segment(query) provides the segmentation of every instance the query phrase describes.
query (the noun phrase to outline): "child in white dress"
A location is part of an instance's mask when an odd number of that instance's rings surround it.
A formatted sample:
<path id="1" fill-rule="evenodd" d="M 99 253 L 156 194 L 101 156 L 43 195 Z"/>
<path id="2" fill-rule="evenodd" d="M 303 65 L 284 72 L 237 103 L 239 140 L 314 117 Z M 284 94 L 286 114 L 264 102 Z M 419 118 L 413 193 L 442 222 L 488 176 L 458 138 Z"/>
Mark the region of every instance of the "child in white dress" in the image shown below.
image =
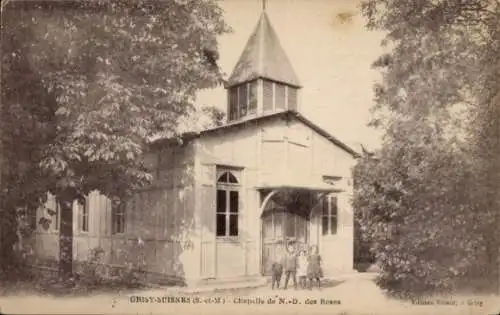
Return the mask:
<path id="1" fill-rule="evenodd" d="M 299 284 L 301 288 L 305 289 L 306 288 L 306 284 L 308 265 L 308 258 L 306 254 L 305 250 L 301 250 L 298 257 L 297 262 L 298 262 L 297 271 L 297 276 L 299 280 Z"/>

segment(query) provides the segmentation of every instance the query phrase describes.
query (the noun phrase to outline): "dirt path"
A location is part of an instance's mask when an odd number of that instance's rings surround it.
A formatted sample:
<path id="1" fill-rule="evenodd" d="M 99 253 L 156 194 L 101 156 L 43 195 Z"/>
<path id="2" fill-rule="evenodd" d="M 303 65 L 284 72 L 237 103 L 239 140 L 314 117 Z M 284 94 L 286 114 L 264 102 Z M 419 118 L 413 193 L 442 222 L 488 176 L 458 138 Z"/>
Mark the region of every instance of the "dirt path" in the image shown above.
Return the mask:
<path id="1" fill-rule="evenodd" d="M 456 297 L 452 299 L 436 299 L 425 301 L 434 303 L 434 305 L 416 305 L 409 302 L 405 303 L 387 299 L 371 280 L 361 277 L 347 280 L 319 291 L 300 290 L 274 291 L 267 287 L 250 290 L 242 290 L 213 294 L 206 293 L 199 296 L 186 295 L 182 298 L 169 293 L 169 289 L 164 289 L 130 292 L 122 294 L 103 294 L 90 296 L 66 298 L 58 298 L 30 295 L 0 298 L 1 313 L 12 314 L 85 314 L 89 313 L 102 314 L 217 314 L 225 312 L 232 314 L 256 314 L 254 315 L 283 313 L 290 314 L 337 314 L 352 315 L 399 314 L 432 315 L 449 314 L 482 315 L 497 314 L 500 310 L 500 297 Z M 438 305 L 438 303 L 456 303 L 453 305 Z M 476 305 L 469 306 L 468 302 L 476 301 Z M 274 299 L 275 303 L 268 304 Z"/>

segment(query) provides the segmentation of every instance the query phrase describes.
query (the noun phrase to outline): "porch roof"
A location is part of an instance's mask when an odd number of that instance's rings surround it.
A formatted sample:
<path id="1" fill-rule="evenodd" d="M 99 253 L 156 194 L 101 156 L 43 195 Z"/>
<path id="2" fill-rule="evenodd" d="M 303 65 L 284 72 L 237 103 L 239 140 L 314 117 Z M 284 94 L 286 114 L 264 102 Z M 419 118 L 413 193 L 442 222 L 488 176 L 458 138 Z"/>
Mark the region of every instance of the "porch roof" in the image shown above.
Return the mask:
<path id="1" fill-rule="evenodd" d="M 262 181 L 256 188 L 259 190 L 271 189 L 272 190 L 276 189 L 283 190 L 304 190 L 320 192 L 343 192 L 343 190 L 330 184 L 328 184 L 320 180 L 313 178 L 309 178 L 305 176 L 296 176 L 292 177 L 290 176 L 286 176 L 283 178 L 275 178 L 268 180 Z"/>

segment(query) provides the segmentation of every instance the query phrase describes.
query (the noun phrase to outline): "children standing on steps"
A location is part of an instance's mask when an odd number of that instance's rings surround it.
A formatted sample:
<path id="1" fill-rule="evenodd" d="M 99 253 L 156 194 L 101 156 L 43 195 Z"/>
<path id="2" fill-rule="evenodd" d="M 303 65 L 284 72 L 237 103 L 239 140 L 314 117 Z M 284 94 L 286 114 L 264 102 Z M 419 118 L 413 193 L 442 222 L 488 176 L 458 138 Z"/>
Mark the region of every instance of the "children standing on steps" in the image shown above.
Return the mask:
<path id="1" fill-rule="evenodd" d="M 312 289 L 312 284 L 313 280 L 317 281 L 318 288 L 320 289 L 321 287 L 321 279 L 323 276 L 323 271 L 321 265 L 321 256 L 319 255 L 318 248 L 317 246 L 313 246 L 311 252 L 311 253 L 308 258 L 308 268 L 307 273 L 309 280 L 309 289 Z"/>
<path id="2" fill-rule="evenodd" d="M 306 252 L 305 250 L 301 250 L 297 259 L 297 275 L 301 289 L 305 289 L 306 287 L 307 279 L 308 263 L 308 257 L 306 256 Z"/>

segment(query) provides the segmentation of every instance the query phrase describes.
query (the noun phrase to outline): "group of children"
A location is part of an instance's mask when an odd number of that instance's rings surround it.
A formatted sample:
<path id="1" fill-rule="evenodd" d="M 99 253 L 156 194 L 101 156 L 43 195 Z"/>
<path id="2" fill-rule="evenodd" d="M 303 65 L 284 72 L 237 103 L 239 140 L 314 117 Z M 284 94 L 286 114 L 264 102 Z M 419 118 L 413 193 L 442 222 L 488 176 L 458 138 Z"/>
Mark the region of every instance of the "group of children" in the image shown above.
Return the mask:
<path id="1" fill-rule="evenodd" d="M 305 250 L 300 250 L 297 256 L 294 246 L 289 244 L 286 252 L 281 260 L 273 263 L 272 266 L 272 289 L 279 289 L 282 276 L 284 271 L 285 276 L 284 289 L 287 289 L 288 283 L 291 277 L 295 289 L 297 289 L 297 279 L 298 277 L 300 287 L 303 289 L 307 288 L 312 289 L 312 282 L 316 280 L 318 288 L 321 288 L 321 279 L 323 276 L 323 272 L 321 266 L 321 258 L 318 252 L 318 248 L 315 246 L 311 248 L 311 252 L 308 256 Z"/>

